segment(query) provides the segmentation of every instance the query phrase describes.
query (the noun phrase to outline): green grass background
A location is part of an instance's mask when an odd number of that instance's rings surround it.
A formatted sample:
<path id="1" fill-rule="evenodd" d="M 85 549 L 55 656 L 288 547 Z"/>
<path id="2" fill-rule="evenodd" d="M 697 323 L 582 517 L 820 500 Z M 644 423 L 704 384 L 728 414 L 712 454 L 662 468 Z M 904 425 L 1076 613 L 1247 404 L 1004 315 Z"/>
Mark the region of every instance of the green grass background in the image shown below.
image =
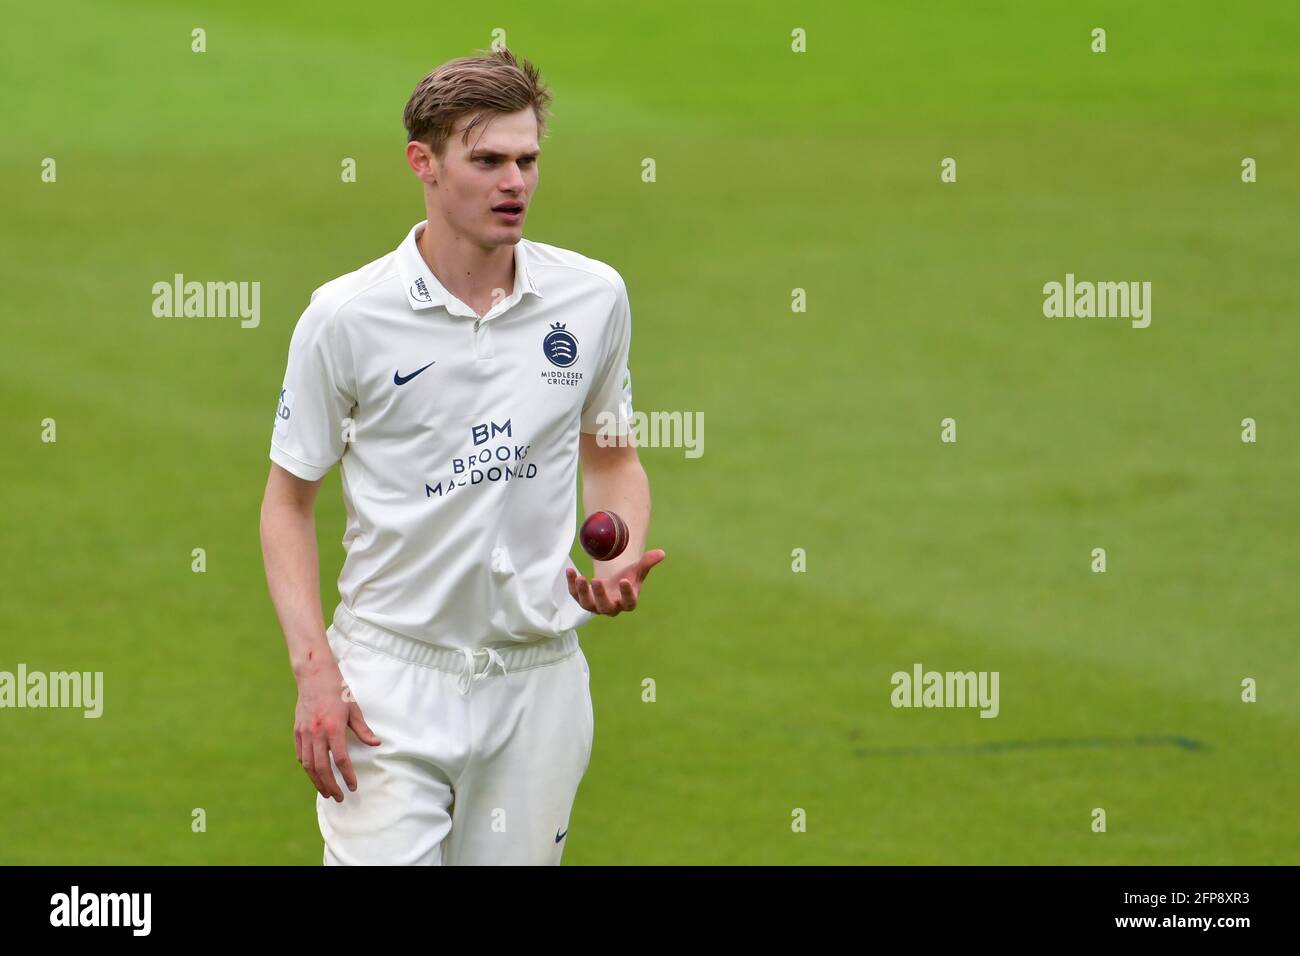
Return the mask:
<path id="1" fill-rule="evenodd" d="M 107 702 L 99 721 L 68 711 L 0 710 L 0 863 L 319 863 L 313 789 L 292 755 L 293 680 L 264 583 L 256 525 L 272 416 L 292 327 L 315 286 L 389 251 L 422 215 L 419 188 L 403 164 L 400 113 L 413 84 L 435 64 L 489 45 L 493 28 L 542 67 L 557 102 L 527 236 L 603 259 L 622 271 L 632 296 L 637 407 L 705 413 L 705 456 L 644 449 L 656 506 L 651 542 L 669 552 L 634 613 L 583 628 L 597 715 L 594 755 L 572 817 L 565 863 L 1298 863 L 1298 653 L 1297 255 L 1300 8 L 1290 3 L 812 3 L 500 4 L 96 2 L 5 5 L 0 40 L 0 256 L 4 546 L 0 550 L 0 670 L 104 670 Z M 889 676 L 918 660 L 928 668 L 1001 672 L 1001 714 L 891 708 Z M 174 275 L 262 282 L 262 324 L 152 317 L 150 286 Z M 1153 282 L 1153 324 L 1043 318 L 1041 286 L 1065 276 Z M 324 601 L 333 608 L 343 516 L 336 473 L 327 480 L 319 513 Z M 1187 737 L 1198 749 L 1132 743 L 1142 735 Z M 939 420 L 958 419 L 958 444 L 939 443 Z M 1089 573 L 1091 548 L 1108 549 L 1109 573 Z M 958 159 L 958 183 L 938 182 L 942 157 Z M 1259 161 L 1259 183 L 1239 181 L 1244 156 Z M 359 182 L 340 183 L 341 158 L 357 159 Z M 1238 439 L 1245 416 L 1259 421 L 1257 445 Z M 1238 699 L 1245 676 L 1259 680 L 1258 703 Z M 1095 26 L 1108 29 L 1108 53 L 1089 52 Z M 792 28 L 808 31 L 808 53 L 789 52 Z M 792 288 L 807 289 L 808 313 L 790 313 Z M 58 183 L 40 182 L 42 158 L 58 160 Z M 206 28 L 208 53 L 190 53 L 192 28 Z M 190 573 L 193 547 L 207 549 L 207 573 Z M 57 444 L 39 441 L 44 417 L 57 419 Z M 1107 810 L 1108 832 L 1091 832 L 1091 808 Z M 658 182 L 640 182 L 642 158 L 656 159 Z M 807 573 L 791 573 L 793 548 L 807 549 Z M 643 678 L 657 680 L 657 703 L 640 701 Z M 207 810 L 207 833 L 190 831 L 194 807 Z M 792 809 L 807 811 L 807 833 L 791 832 Z"/>

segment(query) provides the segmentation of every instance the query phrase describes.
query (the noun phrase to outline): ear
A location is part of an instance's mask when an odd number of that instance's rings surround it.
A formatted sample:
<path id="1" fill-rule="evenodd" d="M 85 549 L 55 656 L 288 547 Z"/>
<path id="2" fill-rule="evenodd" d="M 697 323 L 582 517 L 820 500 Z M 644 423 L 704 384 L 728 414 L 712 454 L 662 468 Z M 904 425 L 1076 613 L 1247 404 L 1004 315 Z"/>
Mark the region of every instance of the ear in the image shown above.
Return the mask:
<path id="1" fill-rule="evenodd" d="M 407 143 L 406 156 L 409 165 L 419 179 L 427 186 L 432 186 L 436 184 L 441 172 L 437 158 L 426 144 L 416 141 L 412 141 Z"/>

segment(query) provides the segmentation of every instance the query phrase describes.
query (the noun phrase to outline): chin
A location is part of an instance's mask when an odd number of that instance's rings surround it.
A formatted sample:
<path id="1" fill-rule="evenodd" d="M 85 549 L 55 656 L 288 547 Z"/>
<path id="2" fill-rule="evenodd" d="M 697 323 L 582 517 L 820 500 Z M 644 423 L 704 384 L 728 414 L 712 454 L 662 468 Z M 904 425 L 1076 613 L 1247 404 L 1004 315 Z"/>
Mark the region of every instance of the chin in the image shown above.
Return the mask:
<path id="1" fill-rule="evenodd" d="M 508 245 L 515 245 L 522 237 L 518 227 L 497 227 L 492 229 L 485 230 L 472 237 L 476 244 L 485 249 Z"/>

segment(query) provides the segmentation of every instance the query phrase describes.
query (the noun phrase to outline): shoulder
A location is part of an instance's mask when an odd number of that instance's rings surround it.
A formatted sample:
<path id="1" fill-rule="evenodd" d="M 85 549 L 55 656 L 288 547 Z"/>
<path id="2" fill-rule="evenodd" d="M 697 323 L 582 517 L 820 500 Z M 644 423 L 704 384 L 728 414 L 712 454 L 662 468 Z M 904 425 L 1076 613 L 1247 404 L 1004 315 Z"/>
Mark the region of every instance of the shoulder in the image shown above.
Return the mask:
<path id="1" fill-rule="evenodd" d="M 391 252 L 353 271 L 334 278 L 315 289 L 311 294 L 310 302 L 303 318 L 310 316 L 318 323 L 337 324 L 356 312 L 368 306 L 382 305 L 388 300 L 403 304 L 400 272 L 397 266 L 395 253 Z"/>
<path id="2" fill-rule="evenodd" d="M 627 298 L 627 290 L 622 276 L 612 265 L 572 250 L 544 243 L 523 239 L 528 257 L 528 269 L 535 272 L 534 277 L 545 291 L 546 284 L 555 283 L 571 288 L 578 285 L 580 292 L 598 293 L 610 296 L 611 302 Z"/>
<path id="3" fill-rule="evenodd" d="M 385 301 L 401 301 L 401 280 L 394 261 L 394 255 L 390 253 L 355 270 L 328 281 L 313 291 L 308 304 L 295 324 L 291 338 L 290 353 L 298 355 L 315 353 L 333 363 L 335 368 L 345 370 L 353 367 L 353 356 L 357 347 L 354 343 L 364 316 Z"/>

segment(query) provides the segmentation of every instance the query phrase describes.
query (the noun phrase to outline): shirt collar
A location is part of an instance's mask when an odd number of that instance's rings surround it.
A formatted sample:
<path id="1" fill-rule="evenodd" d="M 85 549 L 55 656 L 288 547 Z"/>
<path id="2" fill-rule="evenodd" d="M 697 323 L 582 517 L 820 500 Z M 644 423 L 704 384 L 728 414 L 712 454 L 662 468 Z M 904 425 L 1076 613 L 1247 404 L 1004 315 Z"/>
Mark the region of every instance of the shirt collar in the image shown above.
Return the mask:
<path id="1" fill-rule="evenodd" d="M 470 317 L 478 317 L 471 309 L 444 288 L 428 267 L 417 245 L 417 240 L 427 223 L 426 219 L 414 225 L 397 251 L 397 262 L 405 294 L 411 307 L 416 310 L 425 310 L 440 306 L 452 314 Z M 542 298 L 542 293 L 529 267 L 527 241 L 521 238 L 514 246 L 515 277 L 513 294 L 503 303 L 510 306 L 521 300 L 526 293 Z"/>

